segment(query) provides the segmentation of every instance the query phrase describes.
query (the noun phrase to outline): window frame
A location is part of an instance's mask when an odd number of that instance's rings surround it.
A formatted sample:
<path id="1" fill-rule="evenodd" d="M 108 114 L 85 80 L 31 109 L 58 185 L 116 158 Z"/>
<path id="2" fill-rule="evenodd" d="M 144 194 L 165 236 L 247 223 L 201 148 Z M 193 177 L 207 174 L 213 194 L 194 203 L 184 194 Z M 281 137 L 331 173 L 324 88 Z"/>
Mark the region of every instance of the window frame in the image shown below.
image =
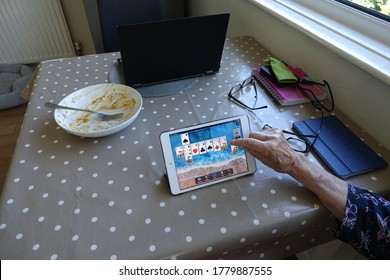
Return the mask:
<path id="1" fill-rule="evenodd" d="M 390 34 L 390 25 L 387 21 L 382 20 L 334 0 L 319 0 L 315 1 L 309 0 L 247 0 L 260 7 L 264 10 L 277 17 L 294 28 L 314 38 L 321 44 L 340 55 L 352 63 L 358 66 L 386 83 L 390 86 L 390 36 L 383 36 L 383 34 Z"/>
<path id="2" fill-rule="evenodd" d="M 390 16 L 386 15 L 372 9 L 367 8 L 358 4 L 351 2 L 347 0 L 333 0 L 335 1 L 361 11 L 370 15 L 378 18 L 385 21 L 390 22 Z"/>

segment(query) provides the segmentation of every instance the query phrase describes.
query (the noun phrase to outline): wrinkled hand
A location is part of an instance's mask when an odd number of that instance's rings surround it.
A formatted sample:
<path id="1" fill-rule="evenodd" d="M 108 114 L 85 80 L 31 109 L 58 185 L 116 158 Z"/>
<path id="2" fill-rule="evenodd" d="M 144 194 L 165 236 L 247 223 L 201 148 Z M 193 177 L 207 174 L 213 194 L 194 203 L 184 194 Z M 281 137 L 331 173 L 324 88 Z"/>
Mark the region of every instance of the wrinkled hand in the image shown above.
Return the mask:
<path id="1" fill-rule="evenodd" d="M 292 169 L 297 162 L 298 154 L 291 149 L 281 129 L 275 128 L 270 129 L 265 129 L 258 132 L 252 132 L 249 134 L 249 138 L 243 138 L 232 140 L 230 144 L 242 147 L 256 158 L 266 165 L 278 172 L 283 173 L 290 173 Z"/>

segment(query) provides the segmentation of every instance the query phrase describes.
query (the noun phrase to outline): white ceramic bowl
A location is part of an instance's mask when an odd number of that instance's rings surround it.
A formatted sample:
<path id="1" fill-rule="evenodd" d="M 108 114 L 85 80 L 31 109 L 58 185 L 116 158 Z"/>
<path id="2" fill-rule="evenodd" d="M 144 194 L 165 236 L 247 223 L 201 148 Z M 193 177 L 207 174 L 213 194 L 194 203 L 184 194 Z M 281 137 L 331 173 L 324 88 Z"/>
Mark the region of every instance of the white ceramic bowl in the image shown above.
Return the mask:
<path id="1" fill-rule="evenodd" d="M 60 127 L 72 134 L 85 137 L 97 137 L 106 136 L 117 132 L 125 128 L 133 122 L 139 114 L 142 107 L 143 101 L 139 92 L 132 88 L 121 84 L 98 84 L 79 89 L 66 97 L 59 103 L 60 105 L 85 109 L 111 114 L 118 113 L 123 113 L 123 117 L 108 121 L 103 121 L 93 114 L 86 112 L 62 109 L 55 109 L 54 116 L 55 120 Z"/>

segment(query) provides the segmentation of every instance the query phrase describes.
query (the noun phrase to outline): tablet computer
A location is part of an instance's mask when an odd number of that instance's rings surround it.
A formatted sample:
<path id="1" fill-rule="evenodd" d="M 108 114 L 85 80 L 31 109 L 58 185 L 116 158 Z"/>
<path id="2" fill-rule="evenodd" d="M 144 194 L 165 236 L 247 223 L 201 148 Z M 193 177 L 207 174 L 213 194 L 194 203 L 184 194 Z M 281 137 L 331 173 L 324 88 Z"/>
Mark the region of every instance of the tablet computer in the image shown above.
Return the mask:
<path id="1" fill-rule="evenodd" d="M 250 130 L 249 120 L 246 114 L 228 118 L 168 131 L 161 133 L 160 138 L 170 189 L 174 195 L 212 185 L 221 182 L 254 173 L 256 169 L 255 159 L 247 152 L 241 148 L 230 144 L 230 141 L 235 138 L 248 137 Z"/>

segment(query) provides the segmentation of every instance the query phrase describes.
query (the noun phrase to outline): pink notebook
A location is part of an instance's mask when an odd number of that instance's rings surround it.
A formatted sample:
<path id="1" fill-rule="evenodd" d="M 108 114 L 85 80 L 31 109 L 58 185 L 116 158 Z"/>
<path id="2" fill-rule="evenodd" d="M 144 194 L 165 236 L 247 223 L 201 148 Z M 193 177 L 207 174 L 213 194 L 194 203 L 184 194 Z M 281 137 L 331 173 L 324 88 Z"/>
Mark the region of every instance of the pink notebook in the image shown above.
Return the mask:
<path id="1" fill-rule="evenodd" d="M 279 104 L 284 106 L 299 104 L 311 102 L 302 91 L 298 88 L 294 86 L 287 86 L 279 87 L 262 73 L 257 69 L 252 71 L 252 75 L 254 76 L 256 80 L 265 90 L 271 97 L 274 100 Z M 327 94 L 314 85 L 310 84 L 304 84 L 300 86 L 310 89 L 314 93 L 318 100 L 324 100 L 327 96 Z"/>

